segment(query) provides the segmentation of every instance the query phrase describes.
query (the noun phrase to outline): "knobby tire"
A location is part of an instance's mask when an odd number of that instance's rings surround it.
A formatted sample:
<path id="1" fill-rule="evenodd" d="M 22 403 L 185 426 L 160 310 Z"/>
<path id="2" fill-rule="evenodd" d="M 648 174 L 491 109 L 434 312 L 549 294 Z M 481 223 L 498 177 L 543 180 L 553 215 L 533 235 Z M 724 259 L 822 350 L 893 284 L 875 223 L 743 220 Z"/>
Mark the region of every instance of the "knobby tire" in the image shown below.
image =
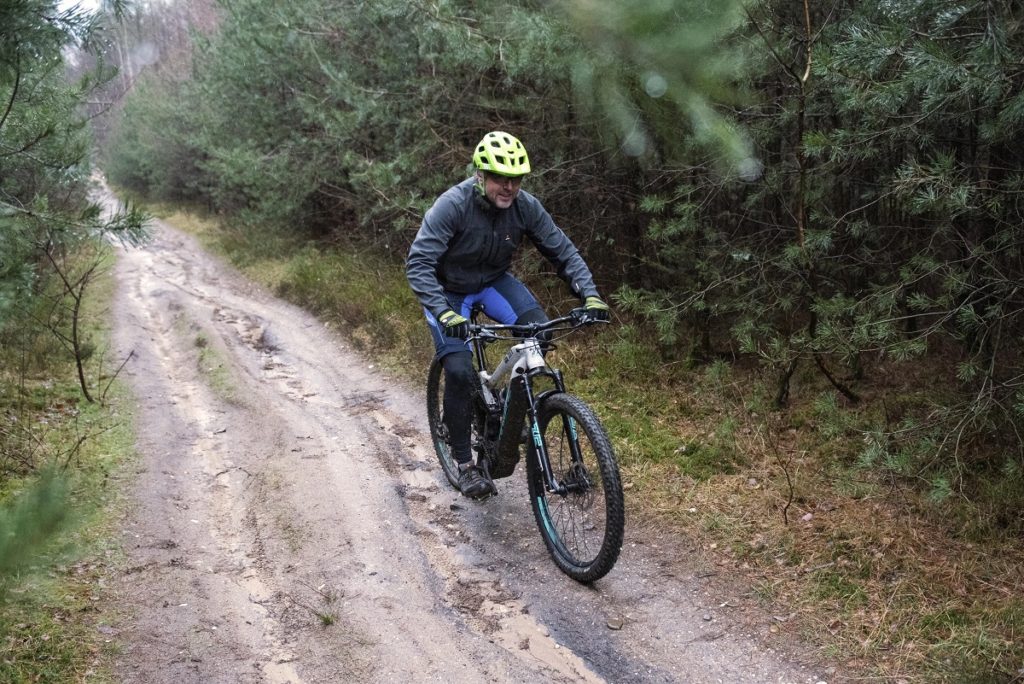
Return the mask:
<path id="1" fill-rule="evenodd" d="M 448 432 L 443 420 L 444 378 L 443 364 L 436 358 L 429 367 L 427 381 L 427 406 L 428 420 L 432 441 L 437 457 L 447 479 L 452 486 L 458 489 L 459 475 L 458 465 L 451 455 L 448 439 Z"/>
<path id="2" fill-rule="evenodd" d="M 550 460 L 556 482 L 571 483 L 573 490 L 565 494 L 549 492 L 531 440 L 527 468 L 531 505 L 543 539 L 556 565 L 569 576 L 582 583 L 590 583 L 606 575 L 617 561 L 622 545 L 625 522 L 624 500 L 619 469 L 609 438 L 596 415 L 583 401 L 571 395 L 560 393 L 546 397 L 541 404 L 538 419 L 541 436 Z M 573 460 L 570 446 L 574 433 L 582 455 L 582 467 Z"/>

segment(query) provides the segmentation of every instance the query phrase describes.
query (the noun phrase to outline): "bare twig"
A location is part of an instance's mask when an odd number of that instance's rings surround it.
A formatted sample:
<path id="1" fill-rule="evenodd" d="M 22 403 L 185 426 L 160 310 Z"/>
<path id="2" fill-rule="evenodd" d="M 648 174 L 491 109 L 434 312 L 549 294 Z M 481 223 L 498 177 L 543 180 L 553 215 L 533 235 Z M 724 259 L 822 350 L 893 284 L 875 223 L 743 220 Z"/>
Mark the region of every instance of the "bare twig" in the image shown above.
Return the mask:
<path id="1" fill-rule="evenodd" d="M 789 525 L 788 512 L 795 498 L 795 490 L 791 476 L 788 461 L 782 457 L 781 451 L 776 434 L 770 420 L 767 416 L 763 424 L 765 432 L 765 440 L 774 455 L 776 460 L 783 472 L 787 483 L 787 499 L 782 511 L 784 524 Z"/>
<path id="2" fill-rule="evenodd" d="M 106 396 L 111 386 L 117 378 L 120 373 L 129 361 L 133 359 L 135 355 L 135 351 L 131 350 L 124 360 L 110 378 L 110 379 L 104 388 L 100 396 L 100 400 L 101 404 L 105 402 Z"/>

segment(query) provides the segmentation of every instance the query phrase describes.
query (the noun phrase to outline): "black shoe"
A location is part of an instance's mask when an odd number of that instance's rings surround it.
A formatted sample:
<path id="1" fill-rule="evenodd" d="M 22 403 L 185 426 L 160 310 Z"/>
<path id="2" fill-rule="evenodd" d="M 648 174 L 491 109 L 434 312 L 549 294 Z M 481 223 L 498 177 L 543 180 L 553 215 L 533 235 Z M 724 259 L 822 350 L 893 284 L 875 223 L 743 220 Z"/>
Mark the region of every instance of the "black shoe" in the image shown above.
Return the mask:
<path id="1" fill-rule="evenodd" d="M 459 488 L 462 494 L 467 497 L 475 499 L 482 498 L 490 494 L 492 490 L 490 485 L 483 476 L 478 466 L 474 464 L 468 464 L 464 466 L 460 464 Z"/>

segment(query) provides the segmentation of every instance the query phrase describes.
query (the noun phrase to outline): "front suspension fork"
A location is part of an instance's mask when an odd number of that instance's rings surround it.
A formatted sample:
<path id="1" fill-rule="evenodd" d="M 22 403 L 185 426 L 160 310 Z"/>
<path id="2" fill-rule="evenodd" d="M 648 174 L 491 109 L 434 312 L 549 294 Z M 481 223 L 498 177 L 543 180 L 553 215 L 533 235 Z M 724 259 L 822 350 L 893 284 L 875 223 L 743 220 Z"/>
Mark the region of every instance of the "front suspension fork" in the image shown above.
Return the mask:
<path id="1" fill-rule="evenodd" d="M 544 478 L 546 488 L 549 492 L 561 495 L 567 494 L 570 490 L 565 484 L 556 480 L 553 471 L 548 453 L 540 432 L 539 417 L 539 403 L 545 397 L 555 393 L 564 392 L 564 386 L 560 372 L 541 371 L 553 378 L 556 388 L 542 393 L 540 399 L 534 395 L 531 382 L 523 382 L 523 388 L 527 402 L 527 420 L 534 449 L 535 456 Z M 569 439 L 571 457 L 574 464 L 582 464 L 582 458 L 577 437 L 575 421 L 569 416 L 569 425 L 562 428 L 570 430 Z"/>

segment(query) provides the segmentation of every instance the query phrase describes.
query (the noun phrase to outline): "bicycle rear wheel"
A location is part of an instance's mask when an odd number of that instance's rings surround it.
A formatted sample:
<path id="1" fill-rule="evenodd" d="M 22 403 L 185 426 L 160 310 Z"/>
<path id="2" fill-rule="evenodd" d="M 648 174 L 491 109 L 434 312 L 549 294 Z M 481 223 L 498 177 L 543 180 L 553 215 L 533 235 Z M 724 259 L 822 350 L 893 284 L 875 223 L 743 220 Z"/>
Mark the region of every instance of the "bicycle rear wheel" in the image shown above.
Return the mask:
<path id="1" fill-rule="evenodd" d="M 539 411 L 539 428 L 555 479 L 567 491 L 549 492 L 531 439 L 527 467 L 531 503 L 540 532 L 556 565 L 569 576 L 583 583 L 593 582 L 607 574 L 617 561 L 622 545 L 625 521 L 624 500 L 618 465 L 609 439 L 596 415 L 584 402 L 571 395 L 560 393 L 544 398 Z"/>
<path id="2" fill-rule="evenodd" d="M 452 456 L 450 451 L 448 429 L 443 419 L 444 393 L 444 374 L 443 365 L 438 359 L 434 359 L 428 371 L 426 400 L 427 406 L 428 422 L 435 451 L 442 468 L 447 479 L 453 487 L 458 488 L 459 473 L 458 465 Z"/>

